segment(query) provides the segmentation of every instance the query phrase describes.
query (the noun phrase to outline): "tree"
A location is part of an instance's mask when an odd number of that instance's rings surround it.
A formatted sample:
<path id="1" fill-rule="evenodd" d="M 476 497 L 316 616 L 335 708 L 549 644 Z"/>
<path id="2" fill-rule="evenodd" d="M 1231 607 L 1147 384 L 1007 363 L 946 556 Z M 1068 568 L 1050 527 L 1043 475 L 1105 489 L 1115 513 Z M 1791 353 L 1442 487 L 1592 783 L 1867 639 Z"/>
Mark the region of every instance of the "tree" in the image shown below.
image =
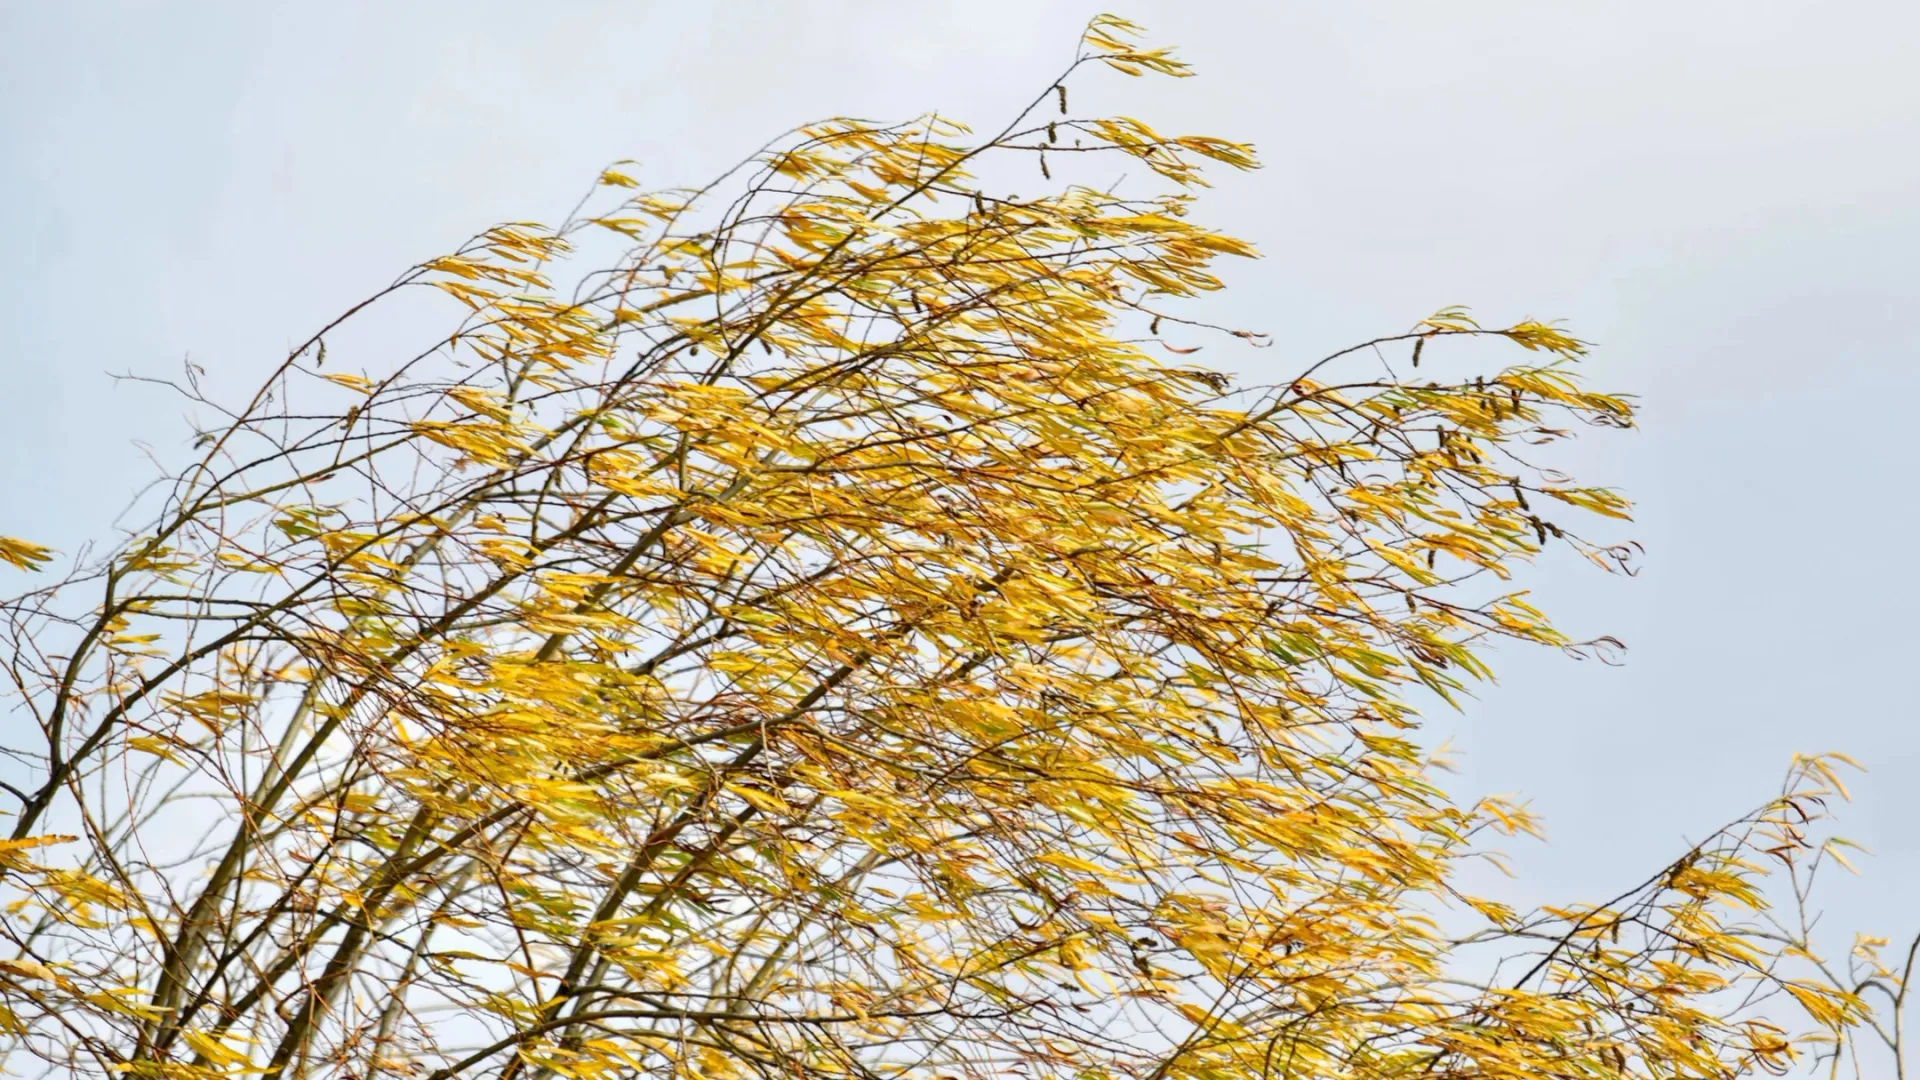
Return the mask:
<path id="1" fill-rule="evenodd" d="M 813 1077 L 1718 1076 L 1784 1064 L 1846 1030 L 1859 1000 L 1782 973 L 1758 907 L 1763 871 L 1816 847 L 1802 830 L 1836 780 L 1828 758 L 1801 761 L 1784 793 L 1609 902 L 1524 913 L 1460 891 L 1458 869 L 1533 822 L 1518 805 L 1451 802 L 1418 740 L 1418 704 L 1459 699 L 1498 639 L 1592 652 L 1553 628 L 1509 578 L 1549 546 L 1622 570 L 1632 551 L 1576 530 L 1627 513 L 1624 499 L 1533 462 L 1575 424 L 1630 427 L 1631 403 L 1577 382 L 1580 341 L 1538 321 L 1486 330 L 1455 309 L 1313 363 L 1279 386 L 1244 386 L 1175 358 L 1211 336 L 1262 347 L 1265 335 L 1208 324 L 1188 301 L 1222 286 L 1211 265 L 1254 249 L 1188 218 L 1204 162 L 1252 169 L 1250 147 L 1069 112 L 1069 81 L 1092 63 L 1134 74 L 1188 74 L 1119 19 L 1096 19 L 1069 71 L 990 138 L 936 115 L 891 127 L 841 120 L 802 129 L 703 189 L 645 192 L 614 170 L 558 229 L 504 224 L 409 272 L 316 333 L 208 433 L 135 534 L 59 583 L 9 600 L 11 836 L 0 857 L 13 907 L 0 983 L 11 1065 L 85 1076 Z M 465 304 L 464 322 L 415 353 L 356 374 L 338 344 L 366 313 L 426 287 Z M 1471 378 L 1427 379 L 1422 352 L 1464 360 L 1476 342 L 1521 346 L 1523 363 Z M 1140 195 L 1053 180 L 1118 155 L 1166 186 Z M 1054 190 L 1022 199 L 981 178 L 1017 166 Z M 1763 1019 L 1784 993 L 1815 1021 L 1798 1035 Z M 51 553 L 10 539 L 0 557 L 29 569 Z M 216 409 L 191 368 L 178 390 Z"/>

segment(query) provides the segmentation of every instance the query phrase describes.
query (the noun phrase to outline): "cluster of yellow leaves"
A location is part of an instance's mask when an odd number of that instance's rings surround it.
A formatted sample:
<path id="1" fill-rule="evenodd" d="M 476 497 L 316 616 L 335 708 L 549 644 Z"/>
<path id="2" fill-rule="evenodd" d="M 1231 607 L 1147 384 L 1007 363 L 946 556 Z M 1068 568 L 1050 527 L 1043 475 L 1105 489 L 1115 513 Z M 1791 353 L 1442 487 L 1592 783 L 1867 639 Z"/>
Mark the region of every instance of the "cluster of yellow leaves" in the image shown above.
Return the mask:
<path id="1" fill-rule="evenodd" d="M 0 536 L 0 560 L 17 568 L 25 570 L 37 570 L 52 559 L 54 553 L 46 547 L 16 538 Z"/>

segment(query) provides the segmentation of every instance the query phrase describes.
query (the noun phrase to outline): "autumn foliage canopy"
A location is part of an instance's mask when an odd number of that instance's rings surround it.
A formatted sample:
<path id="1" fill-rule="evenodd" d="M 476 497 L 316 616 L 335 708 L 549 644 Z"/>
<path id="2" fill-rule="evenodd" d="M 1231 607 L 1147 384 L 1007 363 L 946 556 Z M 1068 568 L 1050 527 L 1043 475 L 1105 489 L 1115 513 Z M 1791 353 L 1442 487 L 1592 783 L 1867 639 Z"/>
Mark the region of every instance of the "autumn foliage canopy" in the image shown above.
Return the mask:
<path id="1" fill-rule="evenodd" d="M 1222 264 L 1255 251 L 1193 219 L 1204 168 L 1252 169 L 1251 147 L 1073 112 L 1087 73 L 1188 74 L 1119 19 L 1098 19 L 1071 69 L 1004 130 L 984 138 L 945 118 L 805 127 L 702 190 L 645 191 L 618 165 L 558 228 L 505 224 L 413 269 L 298 347 L 251 399 L 229 405 L 118 547 L 0 606 L 7 658 L 0 1033 L 7 1068 L 26 1075 L 827 1080 L 1725 1076 L 1786 1063 L 1837 1038 L 1859 1006 L 1849 994 L 1782 976 L 1760 920 L 1763 875 L 1815 847 L 1803 828 L 1835 781 L 1825 758 L 1802 761 L 1783 796 L 1607 898 L 1526 912 L 1462 892 L 1461 868 L 1532 822 L 1516 804 L 1457 804 L 1439 789 L 1415 708 L 1462 700 L 1502 639 L 1583 652 L 1523 598 L 1528 561 L 1554 548 L 1621 570 L 1624 499 L 1535 462 L 1574 429 L 1631 427 L 1631 403 L 1580 383 L 1581 342 L 1543 322 L 1484 329 L 1456 310 L 1292 370 L 1276 385 L 1241 385 L 1190 354 L 1285 345 L 1202 317 Z M 437 289 L 458 318 L 413 349 L 347 347 L 356 319 Z M 1430 382 L 1434 368 L 1500 353 L 1511 366 Z M 0 559 L 32 569 L 50 553 L 6 539 Z M 192 370 L 179 390 L 216 409 Z"/>

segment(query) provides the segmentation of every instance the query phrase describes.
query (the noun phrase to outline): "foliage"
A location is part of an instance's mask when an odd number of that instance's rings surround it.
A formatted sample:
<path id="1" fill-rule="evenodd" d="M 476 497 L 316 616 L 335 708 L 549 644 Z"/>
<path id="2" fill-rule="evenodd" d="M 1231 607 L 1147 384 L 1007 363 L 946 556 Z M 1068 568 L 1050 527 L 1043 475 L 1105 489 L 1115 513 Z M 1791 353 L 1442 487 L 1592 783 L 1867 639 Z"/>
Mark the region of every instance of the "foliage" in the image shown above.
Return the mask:
<path id="1" fill-rule="evenodd" d="M 1627 516 L 1623 499 L 1531 463 L 1573 424 L 1630 427 L 1632 406 L 1575 380 L 1582 343 L 1541 322 L 1486 330 L 1455 309 L 1259 388 L 1171 359 L 1212 334 L 1260 346 L 1263 335 L 1208 326 L 1181 304 L 1221 286 L 1212 264 L 1254 250 L 1188 218 L 1203 163 L 1253 168 L 1248 146 L 1070 114 L 1066 76 L 989 139 L 938 116 L 892 126 L 840 120 L 803 129 L 703 190 L 648 192 L 615 170 L 559 229 L 504 224 L 413 270 L 315 335 L 202 441 L 149 523 L 108 557 L 8 602 L 12 837 L 0 850 L 15 958 L 0 961 L 8 1064 L 79 1075 L 585 1078 L 637 1074 L 719 1078 L 1713 1076 L 1784 1066 L 1803 1044 L 1754 1010 L 1787 992 L 1831 1040 L 1860 1008 L 1851 995 L 1779 976 L 1759 910 L 1766 863 L 1797 858 L 1833 767 L 1810 758 L 1783 796 L 1610 902 L 1519 913 L 1456 884 L 1487 836 L 1533 829 L 1520 806 L 1449 801 L 1417 739 L 1418 701 L 1459 698 L 1498 639 L 1589 651 L 1551 627 L 1509 577 L 1549 545 L 1621 570 L 1631 550 L 1581 537 L 1578 522 Z M 355 374 L 326 352 L 364 313 L 428 287 L 452 294 L 465 320 L 413 357 Z M 993 170 L 1101 170 L 1117 154 L 1166 186 L 1140 195 L 1067 182 L 1036 198 L 993 195 Z M 1116 19 L 1095 20 L 1075 65 L 1184 76 L 1184 65 Z M 1522 346 L 1523 363 L 1471 379 L 1426 380 L 1421 357 L 1479 340 Z M 29 570 L 49 553 L 4 540 L 0 559 Z M 557 288 L 557 269 L 604 246 L 611 255 Z"/>

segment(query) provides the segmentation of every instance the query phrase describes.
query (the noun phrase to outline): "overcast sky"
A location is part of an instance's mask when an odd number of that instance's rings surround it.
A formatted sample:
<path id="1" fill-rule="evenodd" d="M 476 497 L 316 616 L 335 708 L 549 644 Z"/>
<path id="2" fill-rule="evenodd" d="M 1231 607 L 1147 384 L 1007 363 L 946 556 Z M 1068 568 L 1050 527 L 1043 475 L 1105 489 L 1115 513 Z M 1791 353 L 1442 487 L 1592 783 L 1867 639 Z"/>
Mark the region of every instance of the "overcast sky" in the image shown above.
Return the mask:
<path id="1" fill-rule="evenodd" d="M 1598 386 L 1641 396 L 1643 431 L 1596 437 L 1575 456 L 1582 478 L 1618 484 L 1639 501 L 1645 573 L 1628 581 L 1560 561 L 1539 568 L 1536 598 L 1575 634 L 1614 633 L 1631 647 L 1620 669 L 1528 652 L 1499 657 L 1502 683 L 1442 726 L 1459 734 L 1462 794 L 1525 791 L 1546 818 L 1552 843 L 1514 846 L 1522 901 L 1592 898 L 1629 883 L 1773 791 L 1794 750 L 1844 749 L 1869 764 L 1843 830 L 1876 851 L 1860 879 L 1829 881 L 1832 925 L 1906 935 L 1920 929 L 1920 744 L 1909 693 L 1920 593 L 1912 575 L 1916 255 L 1920 244 L 1920 7 L 1907 3 L 1767 2 L 1137 3 L 1115 9 L 1181 49 L 1202 77 L 1177 83 L 1101 74 L 1076 93 L 1076 112 L 1134 112 L 1161 128 L 1255 141 L 1267 168 L 1220 182 L 1196 215 L 1261 245 L 1265 260 L 1233 266 L 1227 318 L 1276 335 L 1273 350 L 1213 357 L 1253 379 L 1276 379 L 1324 353 L 1464 302 L 1489 321 L 1558 317 L 1600 347 L 1587 372 Z M 177 400 L 106 373 L 176 374 L 185 354 L 237 390 L 334 313 L 495 219 L 557 219 L 606 161 L 632 157 L 649 187 L 698 182 L 792 124 L 836 114 L 895 120 L 932 108 L 985 127 L 1048 85 L 1097 5 L 1036 0 L 952 3 L 43 3 L 0 1 L 0 532 L 72 548 L 109 524 L 151 470 L 135 440 L 177 463 L 193 435 Z"/>

